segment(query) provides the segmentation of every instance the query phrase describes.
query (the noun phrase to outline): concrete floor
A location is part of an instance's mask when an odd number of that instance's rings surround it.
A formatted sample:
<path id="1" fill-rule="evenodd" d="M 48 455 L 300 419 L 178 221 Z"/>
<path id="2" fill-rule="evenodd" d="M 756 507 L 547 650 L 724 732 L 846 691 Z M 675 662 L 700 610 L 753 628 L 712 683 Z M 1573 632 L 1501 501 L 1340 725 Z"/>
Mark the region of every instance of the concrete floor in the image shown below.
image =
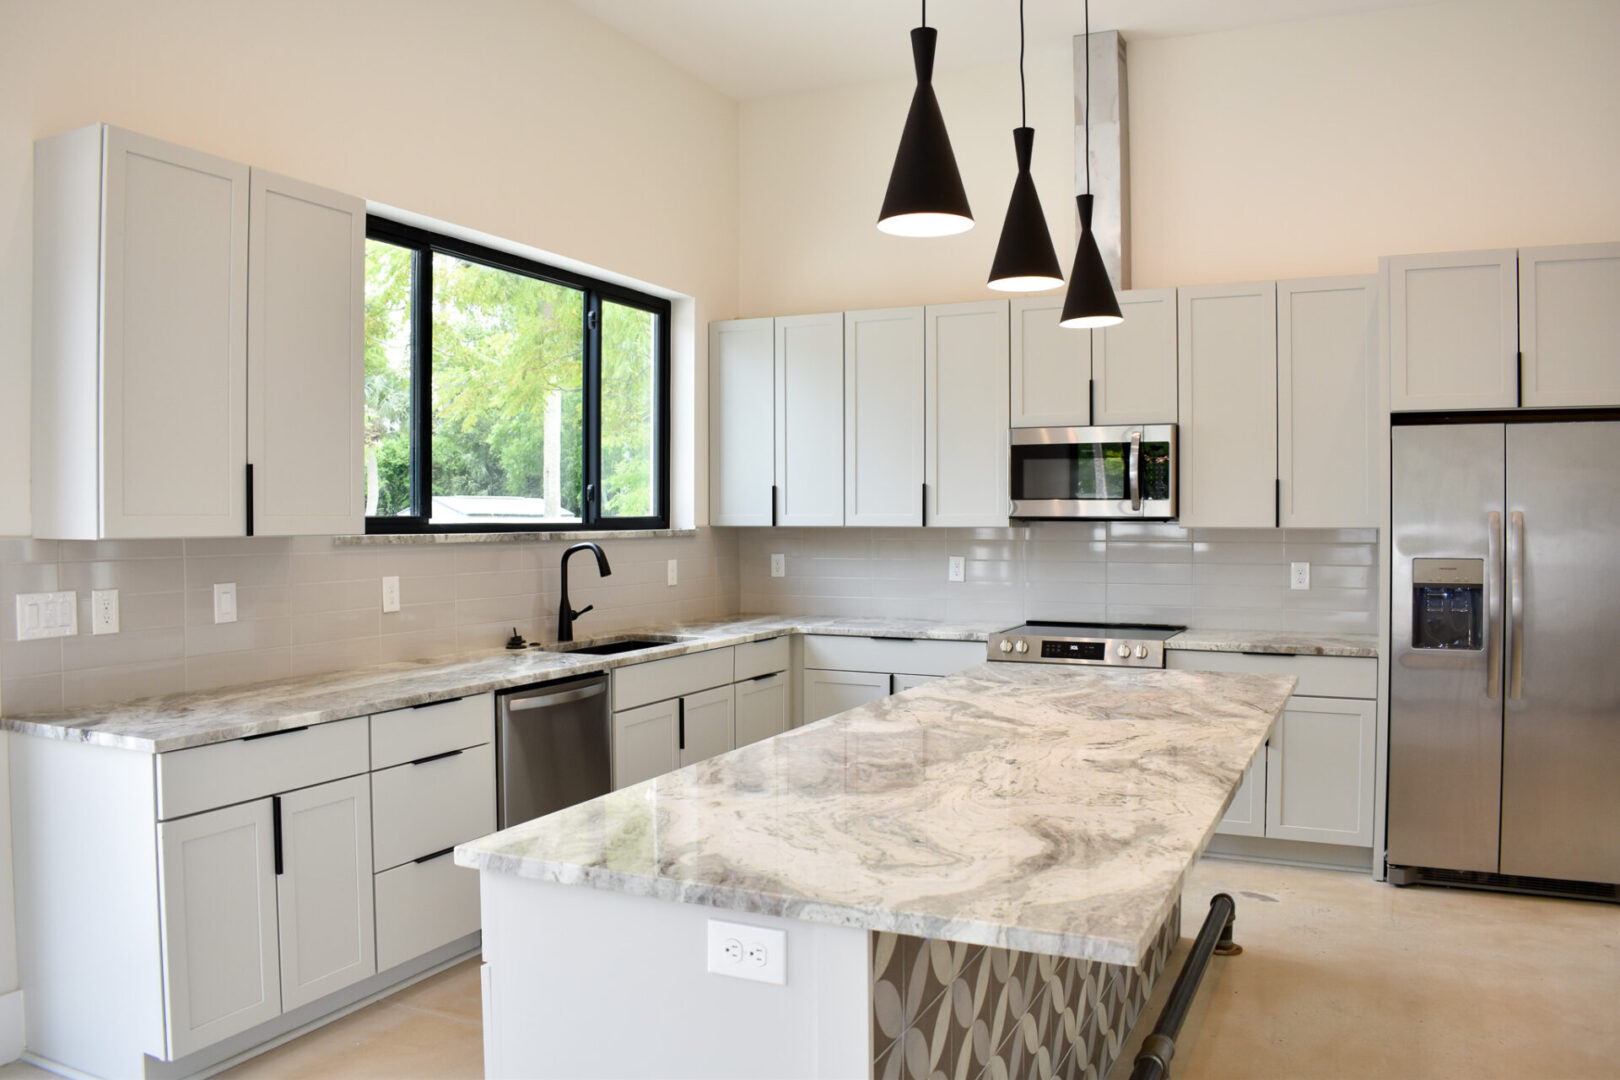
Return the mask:
<path id="1" fill-rule="evenodd" d="M 1535 1077 L 1539 1080 L 1607 1080 L 1620 1074 L 1620 906 L 1429 888 L 1395 889 L 1359 874 L 1207 859 L 1194 868 L 1186 893 L 1183 942 L 1109 1080 L 1127 1080 L 1138 1044 L 1152 1025 L 1215 891 L 1228 891 L 1238 900 L 1237 937 L 1244 955 L 1214 959 L 1178 1041 L 1172 1074 L 1179 1080 L 1407 1077 L 1438 1078 Z M 478 962 L 469 961 L 223 1074 L 233 1080 L 291 1080 L 295 1078 L 441 1078 L 482 1076 Z M 0 1080 L 44 1077 L 36 1069 L 0 1066 Z"/>

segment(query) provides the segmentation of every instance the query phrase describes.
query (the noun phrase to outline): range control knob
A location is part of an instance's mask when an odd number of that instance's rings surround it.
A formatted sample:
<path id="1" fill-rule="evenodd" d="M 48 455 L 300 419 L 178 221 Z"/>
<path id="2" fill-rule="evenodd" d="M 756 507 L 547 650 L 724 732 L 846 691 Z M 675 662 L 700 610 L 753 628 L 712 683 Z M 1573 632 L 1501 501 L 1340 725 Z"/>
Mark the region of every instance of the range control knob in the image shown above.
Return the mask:
<path id="1" fill-rule="evenodd" d="M 1121 658 L 1128 658 L 1131 654 L 1131 647 L 1125 644 L 1122 644 L 1117 647 L 1117 655 Z"/>
<path id="2" fill-rule="evenodd" d="M 1138 645 L 1135 649 L 1135 656 L 1139 659 L 1146 659 L 1148 655 L 1148 648 L 1144 645 Z"/>
<path id="3" fill-rule="evenodd" d="M 1028 643 L 1024 640 L 1020 639 L 1016 643 L 1014 647 L 1016 652 L 1020 654 L 1028 653 L 1029 649 Z"/>
<path id="4" fill-rule="evenodd" d="M 1008 653 L 1012 651 L 1012 643 L 1006 639 L 1002 639 L 999 643 L 999 651 L 1003 653 Z"/>

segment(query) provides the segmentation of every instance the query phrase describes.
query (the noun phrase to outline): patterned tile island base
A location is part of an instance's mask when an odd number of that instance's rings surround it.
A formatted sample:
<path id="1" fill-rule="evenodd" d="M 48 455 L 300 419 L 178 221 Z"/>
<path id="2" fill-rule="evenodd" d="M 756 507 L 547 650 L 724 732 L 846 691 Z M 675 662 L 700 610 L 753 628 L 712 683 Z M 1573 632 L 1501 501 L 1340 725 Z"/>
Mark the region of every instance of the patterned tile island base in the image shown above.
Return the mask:
<path id="1" fill-rule="evenodd" d="M 1137 968 L 1133 967 L 883 932 L 871 933 L 872 1080 L 1006 1080 L 1010 1078 L 1094 1080 L 1106 1077 L 1149 998 L 1180 933 L 1181 907 L 1178 901 Z"/>

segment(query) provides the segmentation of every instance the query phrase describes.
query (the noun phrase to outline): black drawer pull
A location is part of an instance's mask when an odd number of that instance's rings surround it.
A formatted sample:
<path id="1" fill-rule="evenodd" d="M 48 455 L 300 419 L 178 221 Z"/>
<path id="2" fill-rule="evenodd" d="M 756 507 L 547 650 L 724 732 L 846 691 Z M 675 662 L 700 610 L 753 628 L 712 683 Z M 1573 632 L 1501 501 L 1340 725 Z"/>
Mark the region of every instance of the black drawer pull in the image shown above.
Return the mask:
<path id="1" fill-rule="evenodd" d="M 281 735 L 285 735 L 309 730 L 310 724 L 270 732 L 266 732 L 243 737 L 240 741 L 252 741 Z"/>
<path id="2" fill-rule="evenodd" d="M 462 696 L 453 698 L 444 699 L 413 705 L 408 708 L 413 709 L 422 709 L 451 703 L 462 700 Z"/>
<path id="3" fill-rule="evenodd" d="M 451 751 L 435 754 L 411 761 L 410 765 L 419 765 L 456 756 L 464 753 L 464 748 Z"/>
<path id="4" fill-rule="evenodd" d="M 757 682 L 773 678 L 783 673 L 780 670 L 775 672 L 770 672 L 753 677 L 748 681 Z"/>
<path id="5" fill-rule="evenodd" d="M 439 851 L 413 859 L 414 864 L 420 864 L 434 860 L 453 853 L 456 847 L 452 846 Z"/>

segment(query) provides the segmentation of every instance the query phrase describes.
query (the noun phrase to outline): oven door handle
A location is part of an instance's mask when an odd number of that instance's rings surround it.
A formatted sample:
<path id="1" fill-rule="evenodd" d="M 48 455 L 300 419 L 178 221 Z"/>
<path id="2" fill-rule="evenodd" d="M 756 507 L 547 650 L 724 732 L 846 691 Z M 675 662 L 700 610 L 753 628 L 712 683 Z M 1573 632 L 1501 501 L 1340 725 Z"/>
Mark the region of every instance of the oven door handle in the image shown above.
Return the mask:
<path id="1" fill-rule="evenodd" d="M 1133 430 L 1130 434 L 1127 479 L 1127 493 L 1133 512 L 1140 512 L 1142 508 L 1141 467 L 1142 435 L 1141 430 Z"/>

